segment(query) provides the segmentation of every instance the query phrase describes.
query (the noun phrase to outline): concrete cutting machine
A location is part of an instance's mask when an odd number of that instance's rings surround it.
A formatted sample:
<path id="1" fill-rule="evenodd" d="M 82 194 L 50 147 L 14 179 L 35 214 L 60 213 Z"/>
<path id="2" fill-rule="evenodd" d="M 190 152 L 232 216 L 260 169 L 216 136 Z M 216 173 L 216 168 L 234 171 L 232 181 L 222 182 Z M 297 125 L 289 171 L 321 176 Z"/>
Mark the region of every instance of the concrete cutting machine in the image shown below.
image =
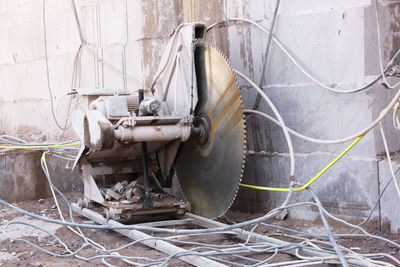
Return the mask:
<path id="1" fill-rule="evenodd" d="M 73 125 L 83 144 L 75 162 L 84 184 L 84 198 L 79 201 L 80 207 L 89 207 L 91 203 L 96 203 L 105 208 L 106 217 L 113 219 L 128 219 L 138 215 L 183 214 L 186 210 L 208 218 L 215 218 L 223 215 L 231 205 L 237 193 L 243 172 L 245 156 L 245 123 L 242 111 L 242 100 L 232 68 L 222 52 L 204 40 L 206 27 L 204 23 L 188 23 L 178 26 L 167 45 L 150 89 L 133 91 L 112 89 L 76 89 L 79 99 L 79 107 L 73 116 Z M 181 202 L 165 191 L 172 186 L 172 178 L 176 176 L 185 199 Z"/>

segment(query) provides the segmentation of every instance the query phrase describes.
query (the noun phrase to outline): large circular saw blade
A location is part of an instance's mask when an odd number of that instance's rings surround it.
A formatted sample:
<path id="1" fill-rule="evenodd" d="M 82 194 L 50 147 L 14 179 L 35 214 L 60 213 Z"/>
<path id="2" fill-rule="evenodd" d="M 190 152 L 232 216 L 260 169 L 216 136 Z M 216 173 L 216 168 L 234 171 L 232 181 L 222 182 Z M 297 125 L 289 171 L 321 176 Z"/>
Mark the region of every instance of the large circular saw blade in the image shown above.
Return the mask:
<path id="1" fill-rule="evenodd" d="M 204 217 L 215 218 L 223 215 L 230 207 L 237 193 L 243 172 L 245 155 L 245 123 L 243 117 L 241 97 L 233 71 L 226 57 L 217 49 L 206 43 L 199 43 L 195 49 L 195 66 L 198 95 L 198 101 L 195 111 L 195 118 L 203 120 L 203 124 L 207 124 L 205 136 L 207 136 L 206 141 L 194 133 L 185 143 L 181 144 L 176 160 L 175 165 L 180 186 L 186 200 L 190 202 L 193 212 Z"/>

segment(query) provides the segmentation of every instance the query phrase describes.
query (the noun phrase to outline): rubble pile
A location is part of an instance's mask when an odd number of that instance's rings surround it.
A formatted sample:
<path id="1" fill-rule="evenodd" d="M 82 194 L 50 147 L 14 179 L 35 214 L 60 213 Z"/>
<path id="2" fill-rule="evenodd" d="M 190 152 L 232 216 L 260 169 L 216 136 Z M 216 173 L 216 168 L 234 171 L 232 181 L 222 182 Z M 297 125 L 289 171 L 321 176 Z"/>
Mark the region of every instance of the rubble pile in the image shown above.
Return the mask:
<path id="1" fill-rule="evenodd" d="M 138 203 L 142 202 L 145 193 L 143 185 L 137 184 L 137 180 L 129 182 L 125 179 L 124 181 L 118 182 L 110 188 L 101 188 L 100 191 L 104 198 L 108 201 L 121 201 L 127 204 L 134 203 Z M 151 196 L 154 198 L 159 199 L 163 198 L 163 195 L 159 193 L 153 193 L 152 191 Z"/>

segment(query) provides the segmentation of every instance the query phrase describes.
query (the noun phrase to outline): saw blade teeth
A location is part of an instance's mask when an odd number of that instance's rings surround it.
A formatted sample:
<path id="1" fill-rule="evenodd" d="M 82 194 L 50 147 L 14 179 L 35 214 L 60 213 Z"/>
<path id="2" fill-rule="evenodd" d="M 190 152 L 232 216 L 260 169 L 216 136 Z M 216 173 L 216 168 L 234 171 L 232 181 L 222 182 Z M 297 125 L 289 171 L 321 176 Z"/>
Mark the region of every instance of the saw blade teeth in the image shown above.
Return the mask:
<path id="1" fill-rule="evenodd" d="M 230 208 L 234 201 L 238 193 L 243 176 L 245 167 L 246 159 L 247 140 L 247 136 L 245 114 L 241 114 L 239 119 L 242 126 L 239 128 L 242 134 L 241 146 L 237 148 L 241 151 L 241 157 L 236 159 L 237 161 L 237 175 L 235 179 L 235 185 L 231 184 L 231 191 L 229 191 L 230 197 L 225 200 L 230 202 L 225 202 L 224 206 L 219 209 L 214 209 L 214 214 L 210 216 L 205 216 L 202 212 L 201 208 L 196 209 L 196 207 L 192 206 L 195 213 L 201 216 L 213 219 L 217 218 L 223 215 Z M 210 47 L 214 49 L 225 61 L 226 67 L 230 72 L 232 74 L 238 95 L 235 101 L 239 101 L 240 108 L 243 112 L 243 100 L 237 79 L 235 73 L 229 60 L 223 51 L 219 48 L 217 48 L 215 44 L 206 43 L 202 43 L 204 42 L 195 44 L 196 48 L 200 46 L 204 46 L 206 51 Z M 181 184 L 181 180 L 179 178 L 179 172 L 177 172 L 178 178 L 180 181 L 179 186 L 186 200 L 190 202 L 190 200 L 187 196 L 185 192 L 186 189 L 184 185 Z M 184 161 L 182 168 L 187 167 Z M 218 55 L 214 54 L 212 55 L 218 57 Z M 199 53 L 202 53 L 201 50 L 199 50 Z"/>
<path id="2" fill-rule="evenodd" d="M 238 192 L 240 187 L 240 183 L 241 183 L 244 171 L 246 156 L 245 150 L 246 144 L 246 125 L 245 120 L 246 119 L 242 118 L 244 123 L 243 124 L 244 139 L 243 148 L 243 158 L 241 167 L 240 178 L 239 183 L 238 183 L 236 188 L 235 195 L 231 202 L 223 214 L 230 208 L 236 198 Z M 243 102 L 241 93 L 239 89 L 239 85 L 233 68 L 230 61 L 222 50 L 218 48 L 219 53 L 223 56 L 228 64 L 228 66 L 235 78 L 234 79 L 235 84 L 238 89 L 239 93 L 239 97 L 240 105 L 243 111 Z"/>

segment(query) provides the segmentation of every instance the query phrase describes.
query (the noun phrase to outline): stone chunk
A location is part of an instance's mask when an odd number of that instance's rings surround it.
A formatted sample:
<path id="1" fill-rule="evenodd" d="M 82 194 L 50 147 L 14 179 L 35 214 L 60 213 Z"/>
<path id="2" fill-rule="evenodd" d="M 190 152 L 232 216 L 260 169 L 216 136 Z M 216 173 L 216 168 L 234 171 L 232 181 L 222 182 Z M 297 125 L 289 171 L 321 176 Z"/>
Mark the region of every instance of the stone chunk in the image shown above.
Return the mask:
<path id="1" fill-rule="evenodd" d="M 119 200 L 123 197 L 119 194 L 110 189 L 107 189 L 106 191 L 106 195 L 108 195 L 112 197 L 113 198 L 118 201 Z M 107 199 L 107 196 L 106 197 Z"/>

